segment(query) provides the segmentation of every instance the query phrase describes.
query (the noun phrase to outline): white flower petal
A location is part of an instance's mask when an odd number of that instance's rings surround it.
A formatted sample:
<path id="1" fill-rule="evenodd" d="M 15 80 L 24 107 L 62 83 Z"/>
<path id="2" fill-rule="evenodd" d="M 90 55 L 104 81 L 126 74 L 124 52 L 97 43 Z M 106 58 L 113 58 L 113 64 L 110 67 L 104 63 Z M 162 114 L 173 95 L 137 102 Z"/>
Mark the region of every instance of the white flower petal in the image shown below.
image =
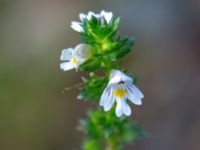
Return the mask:
<path id="1" fill-rule="evenodd" d="M 73 52 L 73 57 L 76 58 L 77 61 L 76 64 L 77 67 L 81 64 L 88 60 L 91 56 L 91 46 L 87 44 L 80 44 L 76 46 Z"/>
<path id="2" fill-rule="evenodd" d="M 65 71 L 70 70 L 76 67 L 70 62 L 65 62 L 60 64 L 60 68 Z"/>
<path id="3" fill-rule="evenodd" d="M 117 99 L 116 116 L 117 115 L 119 117 L 123 115 L 121 114 L 127 115 L 125 116 L 130 116 L 131 114 L 131 109 L 129 105 L 127 103 L 125 99 Z"/>
<path id="4" fill-rule="evenodd" d="M 103 16 L 100 16 L 99 19 L 101 23 L 101 26 L 103 26 L 105 21 Z"/>
<path id="5" fill-rule="evenodd" d="M 61 53 L 60 59 L 61 61 L 70 60 L 72 57 L 72 53 L 73 49 L 71 48 L 67 48 L 69 49 L 63 49 Z"/>
<path id="6" fill-rule="evenodd" d="M 120 99 L 116 99 L 117 103 L 116 109 L 115 112 L 117 116 L 117 117 L 121 117 L 123 113 L 123 106 L 122 101 L 124 100 Z"/>
<path id="7" fill-rule="evenodd" d="M 90 56 L 91 58 L 91 46 L 88 44 L 80 44 L 75 47 L 74 55 L 78 58 L 85 60 L 87 60 Z"/>
<path id="8" fill-rule="evenodd" d="M 104 106 L 105 105 L 105 101 L 108 99 L 111 94 L 111 87 L 109 86 L 107 86 L 104 90 L 100 100 L 100 106 Z"/>
<path id="9" fill-rule="evenodd" d="M 123 112 L 126 116 L 130 116 L 131 114 L 131 109 L 129 105 L 127 104 L 126 100 L 123 100 L 122 102 Z"/>
<path id="10" fill-rule="evenodd" d="M 112 12 L 107 12 L 103 10 L 102 12 L 101 10 L 101 15 L 104 16 L 105 19 L 107 23 L 111 23 L 109 22 L 111 21 L 113 16 Z"/>
<path id="11" fill-rule="evenodd" d="M 130 101 L 137 105 L 141 105 L 142 103 L 141 99 L 144 97 L 144 96 L 140 90 L 134 85 L 131 83 L 127 83 L 127 88 L 128 92 L 127 96 Z"/>
<path id="12" fill-rule="evenodd" d="M 83 32 L 83 27 L 82 29 L 81 23 L 73 21 L 71 23 L 71 29 L 72 27 L 75 31 L 79 32 Z"/>
<path id="13" fill-rule="evenodd" d="M 81 14 L 80 12 L 79 17 L 82 22 L 86 17 L 86 15 L 82 13 Z"/>
<path id="14" fill-rule="evenodd" d="M 111 93 L 109 97 L 109 98 L 104 101 L 104 111 L 107 111 L 111 109 L 115 101 L 115 99 L 112 95 Z"/>
<path id="15" fill-rule="evenodd" d="M 92 16 L 96 17 L 96 14 L 93 12 L 89 11 L 87 16 L 86 16 L 88 20 L 91 20 Z"/>
<path id="16" fill-rule="evenodd" d="M 124 81 L 128 81 L 132 82 L 132 78 L 131 78 L 119 70 L 112 70 L 110 74 L 110 80 L 108 84 L 115 84 L 120 82 L 121 81 L 126 82 Z"/>

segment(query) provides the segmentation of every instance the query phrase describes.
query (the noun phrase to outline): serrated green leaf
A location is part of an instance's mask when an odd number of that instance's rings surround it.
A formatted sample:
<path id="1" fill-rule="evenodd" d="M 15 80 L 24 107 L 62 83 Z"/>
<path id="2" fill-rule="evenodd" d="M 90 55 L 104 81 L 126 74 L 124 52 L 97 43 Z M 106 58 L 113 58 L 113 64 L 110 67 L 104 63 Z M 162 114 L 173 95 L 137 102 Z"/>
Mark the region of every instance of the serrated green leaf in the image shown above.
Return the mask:
<path id="1" fill-rule="evenodd" d="M 95 75 L 92 75 L 90 79 L 91 80 L 86 81 L 83 87 L 82 88 L 80 93 L 78 97 L 80 99 L 95 100 L 99 100 L 99 97 L 100 99 L 102 92 L 103 94 L 103 91 L 106 86 L 108 79 L 107 77 L 99 77 Z"/>

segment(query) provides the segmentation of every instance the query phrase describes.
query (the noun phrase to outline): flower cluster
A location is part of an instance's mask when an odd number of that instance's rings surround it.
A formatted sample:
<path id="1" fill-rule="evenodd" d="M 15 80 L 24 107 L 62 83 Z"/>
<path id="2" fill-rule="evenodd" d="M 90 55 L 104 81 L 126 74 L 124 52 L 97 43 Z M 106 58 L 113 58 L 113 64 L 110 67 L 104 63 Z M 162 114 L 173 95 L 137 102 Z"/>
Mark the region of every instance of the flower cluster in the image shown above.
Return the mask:
<path id="1" fill-rule="evenodd" d="M 96 78 L 92 77 L 91 81 L 87 81 L 83 88 L 82 93 L 86 93 L 84 99 L 90 94 L 86 94 L 92 92 L 100 91 L 101 96 L 99 96 L 100 104 L 104 109 L 104 111 L 109 111 L 113 107 L 116 101 L 116 106 L 115 113 L 117 117 L 121 117 L 122 115 L 129 116 L 131 115 L 131 109 L 128 104 L 128 100 L 137 105 L 141 105 L 142 103 L 141 99 L 144 97 L 140 90 L 133 84 L 133 79 L 121 71 L 116 69 L 116 61 L 126 55 L 131 49 L 134 43 L 133 39 L 128 37 L 121 39 L 121 36 L 116 35 L 118 28 L 119 22 L 119 18 L 117 19 L 113 18 L 112 12 L 101 11 L 98 15 L 90 11 L 88 14 L 80 14 L 79 17 L 82 22 L 71 21 L 71 28 L 80 33 L 83 43 L 78 45 L 74 48 L 69 48 L 62 50 L 60 61 L 67 61 L 60 64 L 60 68 L 65 71 L 73 69 L 87 71 L 90 73 L 98 69 L 103 69 L 108 74 L 105 79 L 109 78 L 107 81 L 107 86 L 101 82 L 100 78 Z M 94 79 L 94 84 L 92 83 Z M 99 83 L 98 85 L 95 83 Z"/>
<path id="2" fill-rule="evenodd" d="M 104 10 L 99 13 L 101 14 L 95 14 L 95 13 L 90 11 L 87 15 L 82 13 L 79 15 L 80 20 L 83 21 L 85 19 L 89 20 L 89 22 L 92 18 L 93 17 L 94 17 L 99 20 L 101 21 L 101 25 L 103 26 L 104 22 L 105 19 L 106 21 L 106 23 L 109 24 L 113 16 L 112 12 L 105 12 Z M 83 22 L 79 22 L 73 21 L 71 22 L 71 26 L 75 31 L 79 32 L 83 32 L 83 26 L 82 28 Z"/>

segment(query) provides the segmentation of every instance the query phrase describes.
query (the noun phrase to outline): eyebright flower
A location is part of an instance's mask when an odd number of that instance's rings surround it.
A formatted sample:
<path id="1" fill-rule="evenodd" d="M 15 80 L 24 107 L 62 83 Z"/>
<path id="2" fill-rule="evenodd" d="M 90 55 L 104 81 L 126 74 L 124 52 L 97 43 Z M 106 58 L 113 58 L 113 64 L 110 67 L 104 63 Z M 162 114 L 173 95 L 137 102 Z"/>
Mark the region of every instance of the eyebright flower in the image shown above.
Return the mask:
<path id="1" fill-rule="evenodd" d="M 80 13 L 79 17 L 81 21 L 85 20 L 83 19 L 91 20 L 92 16 L 93 16 L 99 20 L 101 21 L 101 25 L 105 24 L 104 23 L 104 19 L 108 25 L 112 19 L 113 15 L 112 12 L 107 12 L 103 10 L 99 13 L 101 14 L 95 14 L 95 13 L 90 11 L 87 15 L 82 13 Z M 79 32 L 83 32 L 82 23 L 83 22 L 80 22 L 72 21 L 71 24 L 71 29 L 72 27 L 75 31 Z"/>
<path id="2" fill-rule="evenodd" d="M 91 46 L 87 44 L 80 44 L 76 46 L 74 50 L 73 48 L 63 49 L 60 57 L 61 62 L 62 61 L 68 61 L 60 64 L 60 68 L 65 71 L 70 70 L 74 68 L 76 69 L 80 66 L 79 65 L 83 63 L 91 57 Z"/>
<path id="3" fill-rule="evenodd" d="M 122 72 L 118 70 L 112 70 L 110 74 L 110 77 L 109 82 L 102 95 L 100 101 L 100 106 L 103 106 L 104 110 L 105 111 L 109 111 L 112 107 L 114 104 L 116 100 L 117 104 L 115 112 L 118 117 L 122 116 L 123 114 L 127 116 L 130 116 L 131 114 L 131 109 L 127 102 L 127 100 L 129 100 L 133 103 L 137 105 L 141 105 L 142 103 L 141 99 L 144 97 L 140 90 L 133 84 L 133 82 L 132 78 L 131 78 Z"/>

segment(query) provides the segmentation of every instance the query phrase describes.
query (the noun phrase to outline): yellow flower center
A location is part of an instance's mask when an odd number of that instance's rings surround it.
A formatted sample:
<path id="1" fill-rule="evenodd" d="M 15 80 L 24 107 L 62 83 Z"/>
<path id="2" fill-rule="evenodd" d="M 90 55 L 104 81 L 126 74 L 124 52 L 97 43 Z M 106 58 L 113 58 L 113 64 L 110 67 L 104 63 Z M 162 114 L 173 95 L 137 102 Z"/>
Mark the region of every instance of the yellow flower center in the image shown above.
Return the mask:
<path id="1" fill-rule="evenodd" d="M 75 64 L 77 63 L 77 59 L 76 58 L 72 58 L 72 63 Z"/>
<path id="2" fill-rule="evenodd" d="M 127 91 L 123 89 L 118 89 L 113 91 L 113 95 L 115 95 L 115 96 L 120 98 L 124 97 L 127 93 Z"/>

